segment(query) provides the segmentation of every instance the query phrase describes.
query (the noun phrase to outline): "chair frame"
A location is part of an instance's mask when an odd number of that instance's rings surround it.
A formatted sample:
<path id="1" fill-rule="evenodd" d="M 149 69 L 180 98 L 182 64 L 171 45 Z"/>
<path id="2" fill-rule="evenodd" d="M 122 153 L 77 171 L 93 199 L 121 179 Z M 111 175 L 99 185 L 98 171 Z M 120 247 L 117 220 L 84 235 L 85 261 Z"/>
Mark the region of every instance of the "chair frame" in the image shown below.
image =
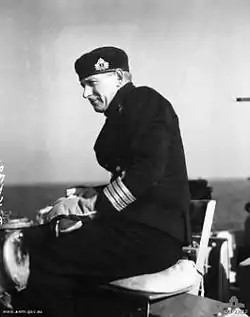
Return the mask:
<path id="1" fill-rule="evenodd" d="M 194 287 L 190 293 L 194 295 L 199 295 L 199 291 L 201 291 L 200 295 L 204 296 L 204 292 L 202 284 L 203 284 L 204 269 L 208 254 L 208 250 L 209 240 L 211 236 L 212 226 L 215 209 L 216 205 L 216 201 L 212 199 L 210 200 L 192 200 L 192 202 L 200 202 L 202 201 L 207 202 L 206 211 L 202 229 L 200 242 L 196 254 L 196 269 L 200 274 L 200 280 L 198 284 Z"/>

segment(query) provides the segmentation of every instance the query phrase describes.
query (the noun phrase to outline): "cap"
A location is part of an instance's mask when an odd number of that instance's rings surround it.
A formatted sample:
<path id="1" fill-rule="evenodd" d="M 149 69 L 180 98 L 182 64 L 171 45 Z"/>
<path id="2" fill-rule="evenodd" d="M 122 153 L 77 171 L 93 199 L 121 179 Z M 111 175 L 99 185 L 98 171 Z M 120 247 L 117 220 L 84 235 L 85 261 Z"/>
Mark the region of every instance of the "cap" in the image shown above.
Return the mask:
<path id="1" fill-rule="evenodd" d="M 81 57 L 76 60 L 75 65 L 75 70 L 78 75 L 80 80 L 92 75 L 97 74 L 109 72 L 119 68 L 125 71 L 129 71 L 128 58 L 127 54 L 121 49 L 116 47 L 100 47 L 87 53 L 82 55 Z"/>

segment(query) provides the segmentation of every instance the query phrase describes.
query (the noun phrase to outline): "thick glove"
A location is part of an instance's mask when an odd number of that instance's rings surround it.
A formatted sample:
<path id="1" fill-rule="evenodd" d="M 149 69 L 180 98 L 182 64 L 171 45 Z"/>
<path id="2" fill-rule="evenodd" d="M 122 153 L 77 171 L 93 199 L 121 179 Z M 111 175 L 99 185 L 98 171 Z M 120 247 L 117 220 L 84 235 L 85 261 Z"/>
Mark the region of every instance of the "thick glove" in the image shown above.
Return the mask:
<path id="1" fill-rule="evenodd" d="M 84 211 L 79 204 L 79 202 L 80 198 L 78 197 L 73 196 L 67 198 L 63 197 L 57 200 L 53 205 L 51 209 L 48 213 L 45 214 L 45 222 L 49 222 L 54 219 L 57 218 L 65 218 L 78 219 L 76 218 L 80 216 L 80 217 L 84 215 Z"/>
<path id="2" fill-rule="evenodd" d="M 78 204 L 79 198 L 77 197 L 72 197 L 68 198 L 62 197 L 53 203 L 53 205 L 49 206 L 46 207 L 38 211 L 36 218 L 37 223 L 39 224 L 43 224 L 47 223 L 56 218 L 75 218 L 76 220 L 76 217 L 83 216 L 84 211 Z"/>
<path id="3" fill-rule="evenodd" d="M 97 196 L 90 199 L 86 199 L 79 197 L 71 196 L 73 197 L 59 199 L 59 201 L 48 214 L 53 220 L 56 216 L 58 219 L 55 228 L 56 235 L 58 236 L 61 231 L 63 233 L 68 232 L 75 230 L 79 228 L 83 225 L 83 221 L 87 218 L 92 219 L 95 214 L 94 207 Z M 53 215 L 50 215 L 52 213 L 53 211 Z"/>
<path id="4" fill-rule="evenodd" d="M 52 206 L 48 206 L 40 210 L 37 215 L 36 219 L 39 224 L 42 224 L 50 222 L 54 219 L 62 219 L 62 218 L 66 219 L 71 220 L 66 223 L 72 223 L 72 221 L 82 220 L 86 217 L 92 218 L 96 213 L 94 209 L 95 203 L 97 196 L 93 196 L 92 198 L 87 199 L 80 197 L 72 196 L 67 198 L 63 197 L 58 199 Z M 62 221 L 62 223 L 64 222 L 66 221 Z"/>

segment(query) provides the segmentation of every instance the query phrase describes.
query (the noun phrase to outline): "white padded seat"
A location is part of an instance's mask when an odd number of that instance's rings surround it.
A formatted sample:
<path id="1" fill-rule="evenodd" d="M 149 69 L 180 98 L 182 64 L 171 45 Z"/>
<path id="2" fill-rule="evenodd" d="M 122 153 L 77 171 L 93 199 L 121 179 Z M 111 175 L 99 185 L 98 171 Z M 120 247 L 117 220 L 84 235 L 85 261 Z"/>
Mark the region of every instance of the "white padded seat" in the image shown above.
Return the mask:
<path id="1" fill-rule="evenodd" d="M 163 293 L 168 296 L 181 293 L 190 291 L 197 283 L 200 279 L 200 274 L 197 272 L 195 264 L 193 261 L 185 259 L 180 260 L 174 265 L 169 268 L 162 271 L 156 273 L 140 275 L 122 279 L 116 280 L 110 283 L 112 285 L 118 287 L 124 288 L 128 290 L 144 292 L 154 294 L 161 294 Z"/>

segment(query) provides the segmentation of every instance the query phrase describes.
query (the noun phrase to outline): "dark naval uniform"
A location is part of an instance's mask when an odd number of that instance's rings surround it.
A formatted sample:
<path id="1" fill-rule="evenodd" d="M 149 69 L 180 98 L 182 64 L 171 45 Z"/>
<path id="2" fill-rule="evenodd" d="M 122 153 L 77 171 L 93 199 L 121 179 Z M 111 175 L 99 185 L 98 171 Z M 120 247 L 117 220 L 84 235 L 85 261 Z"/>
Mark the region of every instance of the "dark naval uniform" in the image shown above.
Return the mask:
<path id="1" fill-rule="evenodd" d="M 111 182 L 98 197 L 96 209 L 108 217 L 118 213 L 124 217 L 164 232 L 184 243 L 187 236 L 186 227 L 186 218 L 189 207 L 189 193 L 185 160 L 182 142 L 179 129 L 178 118 L 169 102 L 154 90 L 148 87 L 136 87 L 131 83 L 127 83 L 116 95 L 105 114 L 107 118 L 94 147 L 99 164 L 112 173 L 113 177 Z"/>

